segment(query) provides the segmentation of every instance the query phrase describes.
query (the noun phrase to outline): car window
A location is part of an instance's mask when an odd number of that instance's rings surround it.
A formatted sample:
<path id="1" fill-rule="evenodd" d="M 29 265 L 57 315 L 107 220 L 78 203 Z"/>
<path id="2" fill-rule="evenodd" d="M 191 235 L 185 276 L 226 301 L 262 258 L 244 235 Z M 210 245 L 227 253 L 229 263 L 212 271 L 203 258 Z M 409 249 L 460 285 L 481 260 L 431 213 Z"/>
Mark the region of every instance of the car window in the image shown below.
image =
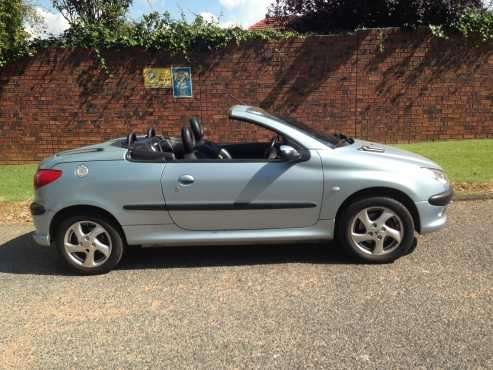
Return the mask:
<path id="1" fill-rule="evenodd" d="M 269 142 L 276 133 L 276 132 L 250 122 L 242 121 L 234 119 L 228 119 L 227 129 L 220 133 L 217 138 L 219 143 L 224 144 L 256 143 L 262 143 Z"/>

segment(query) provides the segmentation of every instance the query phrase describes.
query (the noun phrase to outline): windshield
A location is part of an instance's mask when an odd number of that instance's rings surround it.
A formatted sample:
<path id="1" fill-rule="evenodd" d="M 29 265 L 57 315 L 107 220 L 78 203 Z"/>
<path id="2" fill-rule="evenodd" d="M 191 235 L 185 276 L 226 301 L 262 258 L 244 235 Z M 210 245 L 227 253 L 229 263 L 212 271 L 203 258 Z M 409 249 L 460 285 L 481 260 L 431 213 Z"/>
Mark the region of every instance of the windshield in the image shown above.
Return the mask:
<path id="1" fill-rule="evenodd" d="M 300 121 L 296 119 L 289 117 L 278 117 L 284 123 L 295 128 L 304 133 L 317 139 L 328 143 L 333 145 L 337 145 L 341 143 L 341 138 L 337 136 L 329 134 L 317 128 L 311 127 Z"/>
<path id="2" fill-rule="evenodd" d="M 314 127 L 311 127 L 300 121 L 296 119 L 289 117 L 275 116 L 271 114 L 260 108 L 253 107 L 249 107 L 248 112 L 263 116 L 282 123 L 286 125 L 296 129 L 301 132 L 318 140 L 325 144 L 336 146 L 342 146 L 354 143 L 354 139 L 348 137 L 341 133 L 329 134 L 321 130 Z"/>

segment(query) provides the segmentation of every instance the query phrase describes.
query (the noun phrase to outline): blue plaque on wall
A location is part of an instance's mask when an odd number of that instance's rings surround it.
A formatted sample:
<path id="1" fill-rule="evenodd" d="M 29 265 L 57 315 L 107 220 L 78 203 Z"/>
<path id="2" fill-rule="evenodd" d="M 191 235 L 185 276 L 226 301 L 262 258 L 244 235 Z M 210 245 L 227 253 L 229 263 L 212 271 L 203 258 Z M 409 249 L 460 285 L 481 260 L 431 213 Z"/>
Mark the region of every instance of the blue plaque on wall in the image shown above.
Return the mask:
<path id="1" fill-rule="evenodd" d="M 192 84 L 191 67 L 172 67 L 172 76 L 173 96 L 176 98 L 192 98 Z"/>

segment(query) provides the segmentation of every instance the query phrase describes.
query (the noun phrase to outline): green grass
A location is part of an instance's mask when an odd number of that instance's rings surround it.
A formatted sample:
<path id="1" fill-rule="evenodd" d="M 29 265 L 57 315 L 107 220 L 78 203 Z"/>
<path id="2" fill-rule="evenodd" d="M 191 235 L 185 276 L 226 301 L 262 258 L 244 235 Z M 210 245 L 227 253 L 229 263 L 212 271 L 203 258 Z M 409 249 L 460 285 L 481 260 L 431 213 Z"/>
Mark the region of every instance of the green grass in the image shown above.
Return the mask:
<path id="1" fill-rule="evenodd" d="M 458 182 L 484 182 L 493 181 L 493 140 L 488 139 L 482 140 L 468 140 L 454 141 L 428 142 L 412 144 L 406 144 L 394 145 L 400 148 L 422 155 L 434 161 L 444 168 L 451 181 Z"/>
<path id="2" fill-rule="evenodd" d="M 0 201 L 20 201 L 28 199 L 33 196 L 33 177 L 36 171 L 37 165 L 35 164 L 31 164 L 27 165 L 0 165 Z"/>
<path id="3" fill-rule="evenodd" d="M 493 140 L 487 139 L 483 140 L 474 140 L 430 142 L 394 145 L 400 148 L 420 154 L 431 159 L 441 165 L 446 171 L 451 181 L 460 182 L 486 182 L 493 181 Z M 0 165 L 0 201 L 20 201 L 28 199 L 33 196 L 33 191 L 32 187 L 33 177 L 36 170 L 36 164 L 30 165 Z"/>

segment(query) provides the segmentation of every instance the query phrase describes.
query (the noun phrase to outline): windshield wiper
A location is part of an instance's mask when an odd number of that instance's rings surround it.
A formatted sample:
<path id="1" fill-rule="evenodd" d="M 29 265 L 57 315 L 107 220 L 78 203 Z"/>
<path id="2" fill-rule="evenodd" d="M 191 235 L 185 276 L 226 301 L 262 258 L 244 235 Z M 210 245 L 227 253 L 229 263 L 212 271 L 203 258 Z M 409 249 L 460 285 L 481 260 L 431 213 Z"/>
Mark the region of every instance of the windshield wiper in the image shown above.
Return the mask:
<path id="1" fill-rule="evenodd" d="M 338 140 L 338 141 L 336 145 L 340 145 L 341 143 L 346 142 L 350 144 L 352 144 L 354 143 L 354 139 L 345 135 L 342 133 L 335 133 L 333 134 Z"/>

